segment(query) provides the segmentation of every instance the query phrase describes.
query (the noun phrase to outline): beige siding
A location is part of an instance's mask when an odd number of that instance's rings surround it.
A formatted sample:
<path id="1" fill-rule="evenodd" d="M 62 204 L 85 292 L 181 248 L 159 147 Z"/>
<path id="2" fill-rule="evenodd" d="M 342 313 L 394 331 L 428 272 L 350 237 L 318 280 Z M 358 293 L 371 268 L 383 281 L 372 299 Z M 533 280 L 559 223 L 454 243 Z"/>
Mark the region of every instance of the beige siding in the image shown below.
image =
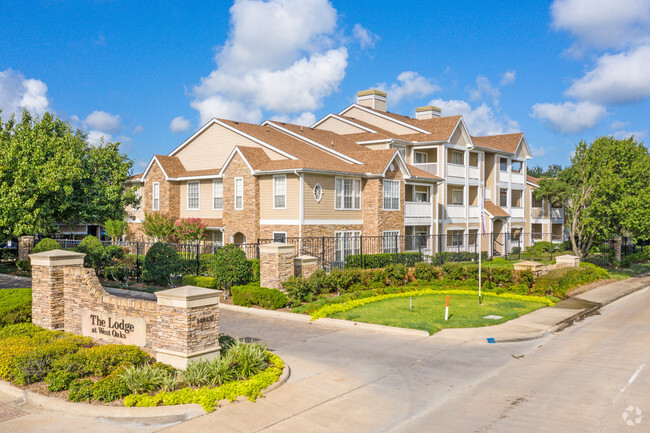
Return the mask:
<path id="1" fill-rule="evenodd" d="M 344 135 L 349 134 L 364 133 L 368 131 L 335 118 L 330 118 L 325 121 L 319 125 L 315 128 L 334 132 L 338 134 Z"/>
<path id="2" fill-rule="evenodd" d="M 198 210 L 188 210 L 187 193 L 188 192 L 187 181 L 180 182 L 180 218 L 186 218 L 190 217 L 197 218 L 222 218 L 222 210 L 213 210 L 213 180 L 200 180 L 200 201 Z"/>
<path id="3" fill-rule="evenodd" d="M 300 181 L 298 176 L 294 175 L 286 175 L 286 209 L 273 209 L 274 202 L 273 187 L 273 176 L 259 176 L 260 194 L 260 219 L 267 220 L 271 219 L 284 220 L 290 219 L 295 220 L 299 219 L 300 207 Z"/>
<path id="4" fill-rule="evenodd" d="M 467 145 L 467 141 L 465 137 L 462 133 L 462 129 L 460 127 L 456 129 L 456 130 L 452 135 L 451 140 L 450 138 L 450 143 L 458 145 L 465 146 Z"/>
<path id="5" fill-rule="evenodd" d="M 390 120 L 380 117 L 375 114 L 367 112 L 355 107 L 343 114 L 349 117 L 353 117 L 371 125 L 374 125 L 378 128 L 400 135 L 411 134 L 420 132 L 416 130 L 399 124 Z"/>
<path id="6" fill-rule="evenodd" d="M 362 220 L 362 210 L 335 210 L 335 176 L 320 175 L 312 174 L 305 174 L 305 220 Z M 322 198 L 320 202 L 316 201 L 313 194 L 314 186 L 319 182 L 323 190 Z M 362 189 L 364 185 L 364 181 L 362 179 Z"/>
<path id="7" fill-rule="evenodd" d="M 271 160 L 287 159 L 280 154 L 260 145 L 254 141 L 247 138 L 218 124 L 213 124 L 205 130 L 176 154 L 187 170 L 195 170 L 214 169 L 222 167 L 235 146 L 261 147 Z"/>

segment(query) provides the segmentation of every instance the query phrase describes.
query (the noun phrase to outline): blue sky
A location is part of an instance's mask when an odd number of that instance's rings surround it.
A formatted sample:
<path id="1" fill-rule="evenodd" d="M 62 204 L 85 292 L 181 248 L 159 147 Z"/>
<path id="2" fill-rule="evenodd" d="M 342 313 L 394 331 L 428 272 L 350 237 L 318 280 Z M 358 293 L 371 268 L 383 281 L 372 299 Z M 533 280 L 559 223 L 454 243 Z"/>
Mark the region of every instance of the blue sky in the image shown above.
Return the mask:
<path id="1" fill-rule="evenodd" d="M 430 104 L 441 106 L 444 115 L 463 114 L 473 135 L 524 131 L 535 157 L 532 165 L 565 164 L 578 140 L 590 141 L 603 134 L 646 140 L 650 107 L 650 4 L 648 0 L 582 0 L 471 2 L 298 0 L 160 2 L 52 0 L 48 1 L 0 1 L 0 106 L 3 119 L 23 106 L 38 114 L 48 110 L 89 133 L 89 141 L 96 143 L 102 138 L 123 143 L 121 148 L 137 161 L 134 170 L 139 172 L 154 153 L 167 154 L 213 116 L 257 123 L 269 118 L 308 124 L 330 112 L 338 112 L 355 100 L 356 91 L 374 87 L 388 91 L 389 111 L 413 116 L 415 107 Z"/>

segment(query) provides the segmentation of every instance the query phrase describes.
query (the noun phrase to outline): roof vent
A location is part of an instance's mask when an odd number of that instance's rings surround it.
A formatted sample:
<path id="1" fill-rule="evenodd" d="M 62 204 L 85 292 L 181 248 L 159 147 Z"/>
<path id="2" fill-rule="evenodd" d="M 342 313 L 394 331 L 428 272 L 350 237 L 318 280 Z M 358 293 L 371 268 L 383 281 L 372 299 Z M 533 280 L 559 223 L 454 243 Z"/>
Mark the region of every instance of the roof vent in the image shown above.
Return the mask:
<path id="1" fill-rule="evenodd" d="M 441 117 L 441 109 L 437 107 L 428 105 L 430 106 L 424 106 L 416 108 L 416 119 L 419 120 L 435 118 Z"/>
<path id="2" fill-rule="evenodd" d="M 387 94 L 384 92 L 377 89 L 368 89 L 370 90 L 359 91 L 357 94 L 357 104 L 363 106 L 368 107 L 374 109 L 378 111 L 387 112 Z"/>

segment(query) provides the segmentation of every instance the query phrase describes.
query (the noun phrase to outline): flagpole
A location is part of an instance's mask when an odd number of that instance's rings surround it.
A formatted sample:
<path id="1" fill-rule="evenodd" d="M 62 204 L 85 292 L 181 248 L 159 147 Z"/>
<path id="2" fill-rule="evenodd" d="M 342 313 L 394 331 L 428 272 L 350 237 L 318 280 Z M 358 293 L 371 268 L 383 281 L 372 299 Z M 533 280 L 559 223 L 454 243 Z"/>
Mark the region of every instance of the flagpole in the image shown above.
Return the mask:
<path id="1" fill-rule="evenodd" d="M 479 222 L 480 226 L 479 231 L 479 271 L 478 275 L 479 291 L 479 304 L 481 304 L 482 276 L 482 238 L 484 234 L 484 204 L 482 196 L 482 188 L 479 183 L 479 194 L 478 194 L 480 209 L 480 218 Z"/>

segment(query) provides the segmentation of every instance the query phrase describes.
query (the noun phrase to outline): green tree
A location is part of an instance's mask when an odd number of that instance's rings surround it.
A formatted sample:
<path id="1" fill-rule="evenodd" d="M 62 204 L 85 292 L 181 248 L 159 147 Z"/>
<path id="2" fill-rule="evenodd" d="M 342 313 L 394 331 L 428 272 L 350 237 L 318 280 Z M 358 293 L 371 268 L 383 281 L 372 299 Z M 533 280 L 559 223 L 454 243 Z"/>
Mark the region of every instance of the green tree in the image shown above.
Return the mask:
<path id="1" fill-rule="evenodd" d="M 539 178 L 544 178 L 548 177 L 552 178 L 556 178 L 562 170 L 562 166 L 558 164 L 550 164 L 545 170 L 540 166 L 531 167 L 527 169 L 527 174 L 534 177 Z"/>
<path id="2" fill-rule="evenodd" d="M 155 240 L 157 242 L 170 242 L 175 240 L 175 218 L 169 214 L 162 212 L 153 212 L 149 213 L 145 213 L 145 218 L 142 224 L 142 230 L 145 235 L 151 239 Z"/>
<path id="3" fill-rule="evenodd" d="M 25 110 L 19 122 L 13 115 L 7 122 L 0 118 L 0 232 L 2 236 L 16 236 L 54 232 L 56 222 L 73 225 L 81 223 L 98 224 L 107 219 L 121 219 L 125 216 L 124 206 L 137 202 L 134 190 L 125 190 L 124 183 L 128 178 L 132 163 L 125 155 L 119 153 L 119 142 L 93 147 L 87 143 L 85 134 L 79 130 L 73 131 L 70 125 L 49 113 L 45 113 L 42 117 L 35 117 Z"/>
<path id="4" fill-rule="evenodd" d="M 569 231 L 573 250 L 576 255 L 583 257 L 587 255 L 594 244 L 615 236 L 630 234 L 640 239 L 650 238 L 650 156 L 646 148 L 632 138 L 619 140 L 609 137 L 600 137 L 590 144 L 582 141 L 578 144 L 570 166 L 560 172 L 557 179 L 546 178 L 540 181 L 540 188 L 534 191 L 535 198 L 548 199 L 556 206 L 563 206 L 565 210 L 565 223 Z"/>
<path id="5" fill-rule="evenodd" d="M 106 235 L 110 237 L 114 241 L 118 240 L 126 233 L 128 229 L 128 225 L 127 221 L 123 220 L 115 219 L 117 220 L 108 220 L 104 222 L 104 227 Z"/>

